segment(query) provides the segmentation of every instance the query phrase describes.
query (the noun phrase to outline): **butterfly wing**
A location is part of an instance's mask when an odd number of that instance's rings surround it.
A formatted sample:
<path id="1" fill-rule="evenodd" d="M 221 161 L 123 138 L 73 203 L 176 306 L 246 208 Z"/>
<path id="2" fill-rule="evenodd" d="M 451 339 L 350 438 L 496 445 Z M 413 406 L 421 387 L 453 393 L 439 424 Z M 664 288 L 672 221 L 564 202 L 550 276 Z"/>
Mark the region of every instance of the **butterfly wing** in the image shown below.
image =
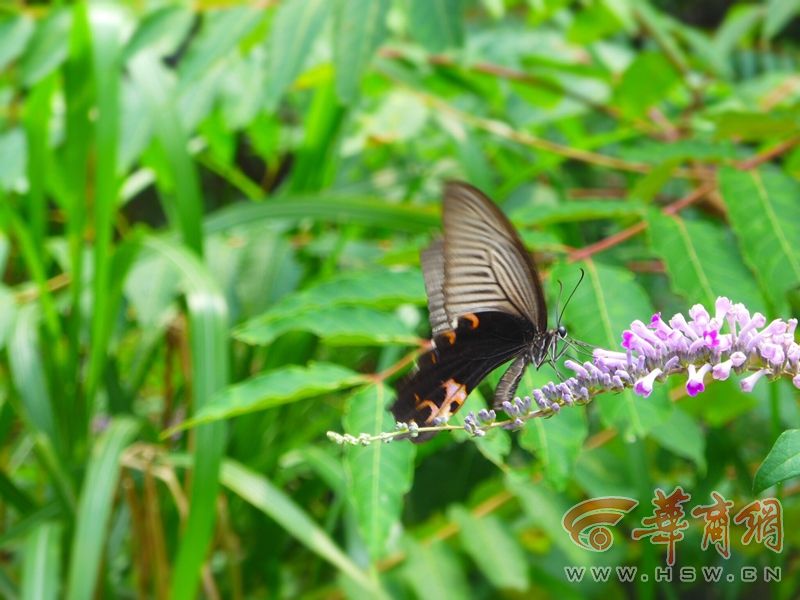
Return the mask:
<path id="1" fill-rule="evenodd" d="M 395 420 L 408 423 L 412 421 L 421 426 L 435 425 L 438 418 L 446 420 L 461 407 L 469 394 L 490 372 L 522 351 L 531 332 L 529 321 L 516 316 L 496 311 L 477 314 L 469 313 L 459 318 L 455 328 L 434 337 L 434 348 L 420 357 L 418 369 L 399 386 L 397 399 L 391 409 Z M 413 441 L 420 442 L 430 438 L 432 434 L 422 433 Z"/>
<path id="2" fill-rule="evenodd" d="M 498 310 L 530 321 L 540 333 L 547 329 L 547 309 L 539 277 L 533 262 L 512 225 L 495 204 L 479 190 L 465 183 L 450 182 L 445 187 L 443 216 L 444 224 L 444 236 L 442 259 L 444 269 L 443 284 L 443 308 L 450 322 L 464 314 Z"/>

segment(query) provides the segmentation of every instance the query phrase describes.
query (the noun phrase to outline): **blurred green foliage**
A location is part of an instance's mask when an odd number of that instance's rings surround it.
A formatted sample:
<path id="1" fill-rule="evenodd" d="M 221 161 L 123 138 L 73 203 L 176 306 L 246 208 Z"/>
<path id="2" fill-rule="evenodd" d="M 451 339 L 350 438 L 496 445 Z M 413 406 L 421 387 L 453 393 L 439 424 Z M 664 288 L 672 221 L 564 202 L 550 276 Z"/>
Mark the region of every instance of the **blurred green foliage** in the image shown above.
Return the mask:
<path id="1" fill-rule="evenodd" d="M 606 396 L 514 434 L 502 430 L 475 441 L 457 432 L 418 446 L 405 442 L 342 449 L 326 440 L 325 431 L 372 432 L 391 429 L 392 383 L 408 368 L 428 332 L 418 254 L 439 228 L 439 193 L 445 178 L 467 179 L 498 201 L 535 253 L 549 292 L 588 273 L 565 318 L 575 337 L 614 349 L 630 321 L 728 296 L 770 316 L 796 315 L 800 277 L 800 152 L 799 3 L 791 0 L 736 4 L 599 0 L 277 0 L 256 5 L 55 3 L 3 6 L 0 28 L 0 594 L 6 598 L 506 597 L 797 597 L 799 436 L 800 417 L 793 388 L 765 383 L 747 396 L 726 381 L 689 400 L 678 380 L 644 400 L 627 393 Z M 783 501 L 786 545 L 780 555 L 742 542 L 734 529 L 729 561 L 699 547 L 703 529 L 694 522 L 677 548 L 678 566 L 723 566 L 735 581 L 655 583 L 652 569 L 663 564 L 663 547 L 630 540 L 629 531 L 649 510 L 654 489 L 682 485 L 702 505 L 715 489 L 741 506 L 754 499 L 753 480 Z M 631 496 L 641 505 L 618 526 L 611 550 L 593 554 L 576 546 L 561 527 L 561 516 L 575 502 L 600 495 Z M 638 565 L 647 580 L 568 583 L 564 567 Z M 781 567 L 782 585 L 742 581 L 739 568 Z M 496 376 L 472 394 L 467 411 L 478 409 Z M 523 390 L 553 377 L 545 370 L 526 374 Z"/>

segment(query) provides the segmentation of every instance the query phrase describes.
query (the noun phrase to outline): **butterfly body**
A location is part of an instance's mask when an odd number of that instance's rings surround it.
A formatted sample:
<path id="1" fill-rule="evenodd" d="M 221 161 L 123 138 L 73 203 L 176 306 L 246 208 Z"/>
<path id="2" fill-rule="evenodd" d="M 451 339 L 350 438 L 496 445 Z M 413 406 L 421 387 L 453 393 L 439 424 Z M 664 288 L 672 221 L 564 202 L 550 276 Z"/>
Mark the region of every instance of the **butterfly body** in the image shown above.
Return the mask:
<path id="1" fill-rule="evenodd" d="M 476 188 L 462 183 L 448 183 L 445 189 L 443 214 L 444 238 L 434 241 L 422 254 L 421 258 L 433 334 L 432 349 L 420 357 L 417 370 L 401 384 L 392 411 L 397 421 L 426 426 L 444 422 L 461 407 L 469 394 L 490 372 L 509 360 L 514 361 L 501 379 L 495 394 L 495 406 L 512 398 L 526 367 L 531 364 L 537 367 L 556 358 L 556 340 L 566 337 L 566 330 L 560 326 L 548 330 L 546 306 L 539 278 L 534 265 L 512 225 L 498 208 Z M 431 434 L 422 434 L 414 440 L 425 441 Z"/>

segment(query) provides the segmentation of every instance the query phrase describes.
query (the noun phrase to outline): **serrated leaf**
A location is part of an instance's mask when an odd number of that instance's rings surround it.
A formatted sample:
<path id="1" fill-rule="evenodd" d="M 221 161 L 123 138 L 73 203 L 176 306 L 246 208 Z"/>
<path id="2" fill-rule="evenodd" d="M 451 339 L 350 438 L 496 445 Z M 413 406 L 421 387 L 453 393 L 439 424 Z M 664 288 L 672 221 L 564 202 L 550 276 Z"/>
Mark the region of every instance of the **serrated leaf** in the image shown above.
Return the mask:
<path id="1" fill-rule="evenodd" d="M 268 41 L 268 86 L 265 100 L 268 108 L 274 108 L 285 92 L 301 72 L 314 43 L 321 34 L 329 13 L 331 2 L 327 0 L 290 0 L 279 3 Z"/>
<path id="2" fill-rule="evenodd" d="M 410 0 L 408 11 L 409 27 L 411 33 L 429 52 L 437 52 L 461 45 L 463 38 L 463 29 L 461 9 L 461 0 Z"/>
<path id="3" fill-rule="evenodd" d="M 800 256 L 797 251 L 800 238 L 800 203 L 796 202 L 800 194 L 800 186 L 786 175 L 772 168 L 744 172 L 727 167 L 721 171 L 720 178 L 720 187 L 741 252 L 755 274 L 763 292 L 770 299 L 773 309 L 780 310 L 786 305 L 786 293 L 800 284 Z"/>
<path id="4" fill-rule="evenodd" d="M 366 377 L 349 369 L 335 364 L 318 362 L 303 366 L 293 365 L 273 370 L 227 387 L 215 395 L 209 404 L 199 409 L 194 417 L 162 433 L 162 437 L 167 437 L 178 431 L 206 423 L 218 421 L 258 411 L 355 386 L 366 382 Z"/>
<path id="5" fill-rule="evenodd" d="M 791 429 L 783 432 L 778 438 L 756 473 L 753 484 L 753 490 L 757 494 L 772 486 L 792 478 L 800 476 L 800 429 Z"/>
<path id="6" fill-rule="evenodd" d="M 624 269 L 589 260 L 581 263 L 586 273 L 585 281 L 577 289 L 565 316 L 571 336 L 613 350 L 620 350 L 621 335 L 634 319 L 648 320 L 653 312 L 650 302 L 640 285 L 634 281 L 632 273 Z M 627 436 L 642 436 L 666 419 L 672 407 L 667 397 L 664 386 L 657 386 L 649 398 L 638 397 L 630 390 L 612 394 L 605 394 L 595 400 L 604 422 L 622 431 Z M 567 282 L 575 280 L 578 265 L 560 263 L 553 270 L 551 278 Z"/>
<path id="7" fill-rule="evenodd" d="M 390 0 L 339 0 L 336 7 L 334 38 L 334 63 L 336 71 L 336 90 L 341 100 L 346 103 L 352 101 L 356 95 L 360 78 L 371 60 L 374 53 L 386 36 L 386 21 L 390 6 Z"/>
<path id="8" fill-rule="evenodd" d="M 374 443 L 367 446 L 347 447 L 345 457 L 345 471 L 349 488 L 348 496 L 353 506 L 361 535 L 373 560 L 382 557 L 397 544 L 404 496 L 411 488 L 414 459 L 416 447 L 406 439 L 388 444 Z M 382 383 L 366 387 L 355 394 L 348 400 L 344 421 L 344 428 L 352 434 L 367 433 L 371 434 L 393 430 L 395 422 L 387 408 L 388 403 L 393 400 L 394 392 Z"/>
<path id="9" fill-rule="evenodd" d="M 353 345 L 416 344 L 417 338 L 408 326 L 397 316 L 362 306 L 350 307 L 335 306 L 287 315 L 277 315 L 269 320 L 261 319 L 256 323 L 237 329 L 234 334 L 236 338 L 249 344 L 268 345 L 283 333 L 301 331 L 310 332 L 323 339 L 330 345 Z"/>
<path id="10" fill-rule="evenodd" d="M 449 512 L 452 519 L 459 527 L 459 536 L 462 545 L 473 561 L 475 565 L 496 588 L 521 591 L 525 591 L 529 585 L 527 560 L 520 544 L 497 516 L 490 514 L 477 517 L 461 506 L 455 506 Z"/>
<path id="11" fill-rule="evenodd" d="M 699 302 L 710 308 L 718 296 L 726 296 L 737 302 L 744 302 L 751 311 L 758 310 L 763 312 L 765 308 L 764 301 L 752 275 L 742 261 L 734 241 L 725 229 L 708 222 L 683 220 L 680 216 L 666 215 L 654 209 L 647 215 L 649 239 L 654 250 L 664 261 L 669 277 L 670 287 L 684 298 L 690 305 Z"/>
<path id="12" fill-rule="evenodd" d="M 659 427 L 653 429 L 650 434 L 661 446 L 678 455 L 692 460 L 701 472 L 706 472 L 705 447 L 705 433 L 693 418 L 679 408 L 675 408 L 671 413 L 668 419 Z"/>
<path id="13" fill-rule="evenodd" d="M 578 409 L 563 410 L 552 418 L 544 419 L 539 418 L 530 420 L 519 436 L 520 445 L 533 453 L 543 466 L 546 478 L 556 490 L 563 490 L 568 481 L 588 433 L 585 411 Z"/>

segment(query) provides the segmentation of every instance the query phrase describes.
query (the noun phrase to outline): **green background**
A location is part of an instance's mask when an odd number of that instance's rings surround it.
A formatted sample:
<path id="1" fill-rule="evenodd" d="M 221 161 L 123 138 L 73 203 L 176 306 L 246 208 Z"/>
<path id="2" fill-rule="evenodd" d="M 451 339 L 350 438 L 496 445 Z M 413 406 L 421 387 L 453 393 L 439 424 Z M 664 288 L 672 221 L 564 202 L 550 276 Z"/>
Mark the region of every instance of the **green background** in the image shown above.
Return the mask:
<path id="1" fill-rule="evenodd" d="M 271 0 L 247 6 L 225 3 L 9 3 L 0 8 L 0 594 L 9 598 L 563 598 L 796 597 L 798 586 L 800 423 L 796 390 L 786 382 L 762 382 L 748 395 L 733 382 L 709 383 L 705 393 L 688 399 L 681 377 L 659 385 L 649 399 L 612 393 L 516 432 L 494 431 L 479 441 L 448 432 L 419 447 L 407 442 L 343 448 L 327 441 L 327 430 L 354 433 L 391 430 L 394 387 L 429 335 L 418 253 L 440 229 L 440 193 L 445 179 L 463 179 L 481 188 L 509 215 L 536 256 L 552 308 L 559 279 L 568 288 L 587 271 L 564 319 L 574 337 L 615 350 L 628 323 L 660 311 L 667 317 L 724 294 L 771 318 L 796 315 L 800 262 L 800 97 L 798 0 L 751 3 L 646 2 L 631 0 Z M 686 512 L 718 491 L 740 508 L 760 496 L 782 499 L 785 540 L 781 554 L 741 542 L 742 528 L 731 527 L 732 558 L 701 550 L 702 526 L 694 519 L 677 548 L 677 567 L 722 566 L 736 581 L 654 583 L 653 569 L 664 564 L 664 547 L 630 539 L 658 487 L 669 493 L 677 484 L 693 495 Z M 614 547 L 602 554 L 582 550 L 562 531 L 561 516 L 577 501 L 603 495 L 631 496 L 641 504 L 616 527 Z M 564 566 L 636 565 L 649 580 L 567 583 Z M 471 395 L 466 411 L 479 409 L 498 379 L 496 373 Z M 764 566 L 782 568 L 782 585 L 766 585 L 760 574 Z M 528 372 L 520 390 L 547 382 L 552 372 Z M 757 583 L 741 582 L 743 565 L 760 569 Z M 161 434 L 192 417 L 196 426 Z"/>

